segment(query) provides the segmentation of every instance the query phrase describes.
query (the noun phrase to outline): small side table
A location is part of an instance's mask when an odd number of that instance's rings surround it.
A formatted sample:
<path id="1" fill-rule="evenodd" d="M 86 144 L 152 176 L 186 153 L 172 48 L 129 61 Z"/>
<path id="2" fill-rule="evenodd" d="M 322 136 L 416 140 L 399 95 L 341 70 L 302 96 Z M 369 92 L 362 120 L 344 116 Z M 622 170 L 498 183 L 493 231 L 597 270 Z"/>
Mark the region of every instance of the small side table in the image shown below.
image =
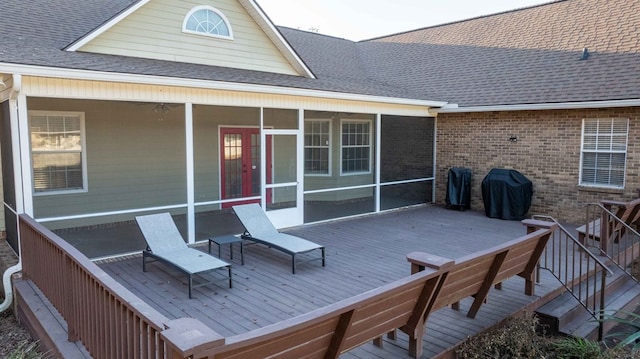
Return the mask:
<path id="1" fill-rule="evenodd" d="M 243 241 L 240 236 L 230 235 L 224 235 L 226 236 L 212 237 L 208 239 L 208 252 L 211 253 L 211 246 L 214 242 L 218 247 L 218 257 L 221 258 L 221 245 L 228 244 L 230 245 L 230 258 L 233 259 L 233 243 L 239 243 L 240 245 L 241 264 L 244 265 Z"/>

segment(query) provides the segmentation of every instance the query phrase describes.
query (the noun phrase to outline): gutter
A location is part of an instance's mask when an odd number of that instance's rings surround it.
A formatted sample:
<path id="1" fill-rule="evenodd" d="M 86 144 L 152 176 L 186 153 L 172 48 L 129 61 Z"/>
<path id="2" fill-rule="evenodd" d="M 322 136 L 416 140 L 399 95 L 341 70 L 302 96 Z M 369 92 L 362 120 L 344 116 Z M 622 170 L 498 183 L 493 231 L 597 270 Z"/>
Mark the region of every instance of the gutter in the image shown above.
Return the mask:
<path id="1" fill-rule="evenodd" d="M 429 109 L 432 114 L 446 113 L 459 113 L 482 112 L 518 111 L 547 110 L 581 109 L 590 108 L 605 108 L 628 107 L 640 107 L 640 99 L 628 99 L 625 100 L 591 101 L 577 102 L 549 103 L 510 105 L 482 106 L 459 107 L 458 105 L 449 104 L 437 109 Z"/>
<path id="2" fill-rule="evenodd" d="M 11 277 L 18 272 L 22 271 L 22 264 L 21 257 L 22 256 L 18 255 L 18 263 L 10 267 L 4 272 L 3 277 L 3 290 L 5 294 L 5 299 L 0 305 L 0 313 L 4 312 L 10 307 L 13 300 L 13 289 L 11 281 Z M 18 94 L 20 93 L 22 85 L 22 76 L 18 74 L 14 74 L 13 77 L 12 86 L 9 98 L 9 101 L 17 101 Z"/>

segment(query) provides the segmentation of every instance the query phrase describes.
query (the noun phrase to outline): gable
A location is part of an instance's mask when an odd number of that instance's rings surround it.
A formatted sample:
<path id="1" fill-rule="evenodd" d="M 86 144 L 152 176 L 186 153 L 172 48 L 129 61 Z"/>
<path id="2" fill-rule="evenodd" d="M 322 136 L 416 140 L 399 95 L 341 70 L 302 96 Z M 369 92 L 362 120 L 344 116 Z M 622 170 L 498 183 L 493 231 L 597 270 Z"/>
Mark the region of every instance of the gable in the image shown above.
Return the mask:
<path id="1" fill-rule="evenodd" d="M 76 49 L 78 51 L 199 64 L 293 75 L 307 75 L 281 51 L 282 46 L 277 46 L 265 32 L 243 5 L 235 0 L 194 0 L 188 1 L 154 0 L 146 3 L 98 35 Z M 197 6 L 207 6 L 217 9 L 228 21 L 232 30 L 232 38 L 215 37 L 183 32 L 183 23 L 187 14 Z"/>

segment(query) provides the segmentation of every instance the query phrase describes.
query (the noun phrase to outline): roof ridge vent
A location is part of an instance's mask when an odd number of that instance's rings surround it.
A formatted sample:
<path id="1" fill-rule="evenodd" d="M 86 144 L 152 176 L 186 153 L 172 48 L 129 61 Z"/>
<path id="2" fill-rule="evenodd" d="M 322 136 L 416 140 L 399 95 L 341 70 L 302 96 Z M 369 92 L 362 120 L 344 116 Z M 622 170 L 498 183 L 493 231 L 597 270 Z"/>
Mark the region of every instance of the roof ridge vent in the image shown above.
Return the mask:
<path id="1" fill-rule="evenodd" d="M 582 51 L 582 54 L 580 60 L 586 60 L 590 57 L 590 53 L 587 47 L 584 47 Z"/>

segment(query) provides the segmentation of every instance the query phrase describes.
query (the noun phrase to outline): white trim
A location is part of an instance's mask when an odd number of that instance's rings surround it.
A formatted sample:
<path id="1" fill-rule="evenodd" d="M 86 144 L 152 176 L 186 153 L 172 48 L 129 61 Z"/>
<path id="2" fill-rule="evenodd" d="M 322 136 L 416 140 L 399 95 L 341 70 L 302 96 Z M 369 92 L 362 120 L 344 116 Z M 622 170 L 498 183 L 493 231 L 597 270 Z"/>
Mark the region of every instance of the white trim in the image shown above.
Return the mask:
<path id="1" fill-rule="evenodd" d="M 197 207 L 205 206 L 218 205 L 226 203 L 238 202 L 247 201 L 252 201 L 259 200 L 262 198 L 259 196 L 255 196 L 251 197 L 246 197 L 236 198 L 221 200 L 217 200 L 205 202 L 198 202 L 194 204 Z"/>
<path id="2" fill-rule="evenodd" d="M 164 211 L 172 209 L 186 208 L 188 204 L 184 204 L 153 207 L 124 210 L 116 211 L 93 213 L 78 215 L 62 216 L 58 217 L 38 218 L 34 219 L 38 222 L 43 223 L 57 221 L 81 219 L 93 218 L 107 216 L 136 213 L 154 211 Z"/>
<path id="3" fill-rule="evenodd" d="M 21 75 L 15 74 L 13 77 L 13 86 L 9 98 L 9 103 L 11 139 L 12 157 L 14 169 L 13 171 L 14 189 L 16 198 L 15 209 L 17 213 L 16 214 L 24 212 L 25 203 L 24 196 L 24 182 L 22 178 L 23 163 L 22 158 L 22 148 L 20 143 L 23 138 L 20 134 L 19 107 L 19 102 L 22 79 Z M 22 97 L 23 101 L 27 97 Z"/>
<path id="4" fill-rule="evenodd" d="M 434 177 L 428 177 L 426 178 L 422 178 L 406 180 L 402 180 L 389 182 L 385 182 L 380 184 L 382 186 L 386 186 L 404 184 L 409 184 L 413 183 L 424 182 L 434 180 Z"/>
<path id="5" fill-rule="evenodd" d="M 70 45 L 64 50 L 74 52 L 78 50 L 88 43 L 102 34 L 111 28 L 125 18 L 143 6 L 147 4 L 150 0 L 141 0 L 141 1 L 133 5 L 110 20 L 101 26 L 95 29 L 84 36 Z"/>
<path id="6" fill-rule="evenodd" d="M 627 107 L 635 107 L 640 106 L 640 99 L 628 99 L 624 100 L 587 101 L 579 102 L 547 103 L 508 105 L 482 106 L 459 107 L 456 105 L 446 105 L 438 109 L 431 109 L 430 112 L 436 115 L 440 113 L 457 113 L 480 112 L 505 111 L 518 111 L 541 110 L 554 110 L 573 109 L 596 108 Z"/>
<path id="7" fill-rule="evenodd" d="M 227 40 L 233 40 L 233 32 L 230 21 L 228 19 L 221 11 L 214 7 L 209 5 L 201 5 L 193 8 L 185 15 L 182 26 L 182 32 L 184 33 L 210 37 Z M 230 35 L 220 35 L 209 33 L 196 31 L 187 29 L 186 26 L 191 17 L 197 12 L 203 10 L 207 10 L 211 11 L 220 17 L 227 27 Z"/>
<path id="8" fill-rule="evenodd" d="M 374 208 L 375 212 L 379 212 L 381 208 L 381 150 L 381 127 L 382 115 L 380 113 L 376 114 L 374 128 L 375 126 L 375 158 L 374 156 L 376 170 L 375 173 L 375 184 L 376 184 L 374 196 L 375 202 Z"/>
<path id="9" fill-rule="evenodd" d="M 145 75 L 102 72 L 72 69 L 61 69 L 46 67 L 0 63 L 0 67 L 5 68 L 9 72 L 21 72 L 23 76 L 34 76 L 95 81 L 116 82 L 149 85 L 170 86 L 217 90 L 258 93 L 263 94 L 307 97 L 340 100 L 370 102 L 391 104 L 430 107 L 439 107 L 444 106 L 446 102 L 387 97 L 335 92 L 319 90 L 284 87 L 219 81 L 190 79 Z M 150 102 L 156 99 L 149 99 Z"/>
<path id="10" fill-rule="evenodd" d="M 298 133 L 296 136 L 297 142 L 296 146 L 297 160 L 296 168 L 297 176 L 296 180 L 298 183 L 296 189 L 296 201 L 298 220 L 299 225 L 304 223 L 304 188 L 305 184 L 304 171 L 304 130 L 305 112 L 303 108 L 298 108 Z"/>
<path id="11" fill-rule="evenodd" d="M 358 189 L 371 188 L 375 188 L 377 185 L 374 183 L 371 184 L 361 185 L 345 187 L 331 188 L 304 191 L 304 194 L 310 194 L 325 193 L 339 191 L 353 190 Z"/>
<path id="12" fill-rule="evenodd" d="M 195 242 L 196 235 L 195 226 L 195 170 L 194 137 L 194 130 L 193 107 L 192 103 L 185 103 L 185 129 L 186 151 L 186 169 L 187 201 L 187 240 L 190 244 Z"/>
<path id="13" fill-rule="evenodd" d="M 28 116 L 27 97 L 24 93 L 19 93 L 17 101 L 17 120 L 20 151 L 20 163 L 14 163 L 14 171 L 19 170 L 22 172 L 22 184 L 23 206 L 24 213 L 32 217 L 34 216 L 33 191 L 32 163 L 31 158 L 30 132 Z"/>
<path id="14" fill-rule="evenodd" d="M 434 116 L 434 122 L 433 149 L 432 147 L 433 153 L 433 168 L 432 172 L 434 177 L 433 176 L 432 193 L 432 199 L 431 203 L 435 203 L 436 201 L 437 175 L 436 177 L 437 171 L 437 160 L 438 160 L 437 156 L 438 150 L 437 146 L 438 140 L 438 118 Z"/>

